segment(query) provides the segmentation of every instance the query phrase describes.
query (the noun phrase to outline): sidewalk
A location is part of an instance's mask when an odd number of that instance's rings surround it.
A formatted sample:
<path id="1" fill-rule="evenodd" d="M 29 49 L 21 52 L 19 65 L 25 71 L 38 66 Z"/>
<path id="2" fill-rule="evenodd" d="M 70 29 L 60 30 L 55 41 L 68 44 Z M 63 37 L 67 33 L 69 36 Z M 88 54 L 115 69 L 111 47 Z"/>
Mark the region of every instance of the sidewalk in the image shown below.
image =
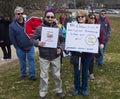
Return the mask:
<path id="1" fill-rule="evenodd" d="M 16 51 L 14 47 L 13 46 L 12 44 L 11 49 L 12 58 L 8 60 L 1 60 L 1 59 L 3 56 L 2 50 L 0 48 L 0 66 L 3 66 L 10 63 L 15 62 L 17 61 L 15 60 L 18 60 L 16 53 Z M 36 48 L 35 46 L 35 52 L 39 51 L 38 50 L 37 46 Z"/>
<path id="2" fill-rule="evenodd" d="M 2 50 L 0 48 L 0 66 L 4 66 L 2 65 L 10 63 L 18 59 L 16 53 L 15 49 L 12 44 L 11 49 L 12 52 L 10 53 L 12 54 L 12 58 L 8 60 L 1 60 L 1 59 L 3 56 Z"/>

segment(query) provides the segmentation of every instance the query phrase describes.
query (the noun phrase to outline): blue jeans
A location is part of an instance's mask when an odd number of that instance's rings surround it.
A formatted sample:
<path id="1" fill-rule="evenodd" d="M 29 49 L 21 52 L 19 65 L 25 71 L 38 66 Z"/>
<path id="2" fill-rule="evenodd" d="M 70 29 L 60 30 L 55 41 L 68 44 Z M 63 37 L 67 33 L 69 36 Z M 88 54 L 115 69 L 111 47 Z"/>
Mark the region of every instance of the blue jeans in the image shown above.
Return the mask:
<path id="1" fill-rule="evenodd" d="M 97 65 L 102 65 L 103 63 L 103 61 L 104 57 L 103 57 L 105 52 L 107 43 L 105 43 L 104 46 L 103 50 L 102 48 L 101 51 L 102 55 L 96 58 L 96 61 Z"/>
<path id="2" fill-rule="evenodd" d="M 92 54 L 88 53 L 84 53 L 84 56 L 83 54 L 81 58 L 82 70 L 82 84 L 81 85 L 83 86 L 80 87 L 80 72 L 78 64 L 74 64 L 74 89 L 78 91 L 80 91 L 82 88 L 82 91 L 86 91 L 88 87 L 88 73 L 90 62 L 92 58 Z"/>
<path id="3" fill-rule="evenodd" d="M 35 50 L 34 52 L 34 47 L 32 47 L 34 46 L 30 47 L 30 51 L 28 52 L 26 52 L 18 48 L 17 50 L 16 48 L 16 53 L 18 57 L 20 64 L 20 70 L 21 76 L 26 76 L 27 72 L 26 74 L 26 57 L 27 57 L 29 68 L 29 77 L 31 77 L 35 76 L 35 67 L 34 56 Z"/>

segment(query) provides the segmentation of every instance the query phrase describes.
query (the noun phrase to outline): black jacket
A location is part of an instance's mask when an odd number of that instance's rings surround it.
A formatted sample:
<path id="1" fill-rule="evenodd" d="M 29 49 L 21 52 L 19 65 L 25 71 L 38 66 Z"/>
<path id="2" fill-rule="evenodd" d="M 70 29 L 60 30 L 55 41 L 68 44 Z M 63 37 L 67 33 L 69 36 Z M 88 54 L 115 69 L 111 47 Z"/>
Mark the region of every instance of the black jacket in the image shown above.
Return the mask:
<path id="1" fill-rule="evenodd" d="M 39 49 L 40 57 L 41 57 L 48 60 L 52 60 L 58 57 L 59 56 L 61 55 L 57 55 L 57 48 L 51 48 L 43 47 L 39 47 Z M 57 24 L 56 23 L 50 24 L 46 22 L 45 22 L 40 26 L 36 28 L 38 29 L 36 29 L 34 34 L 31 38 L 31 40 L 30 40 L 33 45 L 37 47 L 38 47 L 38 42 L 40 41 L 37 41 L 41 39 L 41 35 L 42 27 L 51 27 L 58 28 Z M 62 34 L 62 32 L 59 28 L 59 35 L 58 42 L 58 46 L 56 47 L 63 49 L 64 49 L 64 44 L 65 40 Z"/>
<path id="2" fill-rule="evenodd" d="M 9 37 L 9 24 L 12 22 L 8 20 L 1 19 L 0 22 L 0 41 L 5 41 L 2 43 L 0 43 L 0 46 L 4 46 L 11 45 L 12 44 Z"/>

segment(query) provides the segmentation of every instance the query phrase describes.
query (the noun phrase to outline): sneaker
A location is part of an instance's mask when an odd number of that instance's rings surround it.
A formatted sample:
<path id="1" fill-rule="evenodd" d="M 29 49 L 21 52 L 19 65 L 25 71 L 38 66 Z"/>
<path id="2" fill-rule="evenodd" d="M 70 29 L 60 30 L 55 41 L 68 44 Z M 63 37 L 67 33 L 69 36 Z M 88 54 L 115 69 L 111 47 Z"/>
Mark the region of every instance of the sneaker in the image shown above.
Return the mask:
<path id="1" fill-rule="evenodd" d="M 93 74 L 90 74 L 90 80 L 94 80 L 95 78 Z"/>
<path id="2" fill-rule="evenodd" d="M 39 99 L 45 99 L 45 97 L 41 97 L 40 95 Z"/>
<path id="3" fill-rule="evenodd" d="M 33 80 L 33 81 L 37 79 L 35 78 L 37 77 L 33 76 L 28 78 L 30 79 L 28 80 Z"/>
<path id="4" fill-rule="evenodd" d="M 21 75 L 20 80 L 24 80 L 26 77 L 27 76 L 22 76 Z"/>
<path id="5" fill-rule="evenodd" d="M 73 96 L 75 96 L 79 94 L 81 92 L 77 90 L 74 90 L 73 92 Z"/>
<path id="6" fill-rule="evenodd" d="M 6 59 L 2 58 L 0 60 L 4 61 Z"/>
<path id="7" fill-rule="evenodd" d="M 82 92 L 83 97 L 84 96 L 88 96 L 89 95 L 87 90 L 83 91 Z"/>
<path id="8" fill-rule="evenodd" d="M 65 96 L 61 93 L 56 93 L 56 95 L 59 99 L 63 99 L 64 97 Z"/>
<path id="9" fill-rule="evenodd" d="M 3 61 L 9 60 L 6 58 L 1 58 L 2 62 Z"/>
<path id="10" fill-rule="evenodd" d="M 98 67 L 101 68 L 103 67 L 103 64 L 98 64 Z"/>

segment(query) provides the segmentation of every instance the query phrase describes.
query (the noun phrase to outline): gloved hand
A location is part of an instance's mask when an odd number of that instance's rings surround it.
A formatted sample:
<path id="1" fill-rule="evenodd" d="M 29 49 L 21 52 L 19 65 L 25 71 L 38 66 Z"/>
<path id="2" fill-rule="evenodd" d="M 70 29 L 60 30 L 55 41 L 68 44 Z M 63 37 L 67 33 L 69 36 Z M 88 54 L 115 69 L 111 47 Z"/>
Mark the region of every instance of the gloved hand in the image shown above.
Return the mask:
<path id="1" fill-rule="evenodd" d="M 100 44 L 100 49 L 103 49 L 104 48 L 104 44 Z"/>

